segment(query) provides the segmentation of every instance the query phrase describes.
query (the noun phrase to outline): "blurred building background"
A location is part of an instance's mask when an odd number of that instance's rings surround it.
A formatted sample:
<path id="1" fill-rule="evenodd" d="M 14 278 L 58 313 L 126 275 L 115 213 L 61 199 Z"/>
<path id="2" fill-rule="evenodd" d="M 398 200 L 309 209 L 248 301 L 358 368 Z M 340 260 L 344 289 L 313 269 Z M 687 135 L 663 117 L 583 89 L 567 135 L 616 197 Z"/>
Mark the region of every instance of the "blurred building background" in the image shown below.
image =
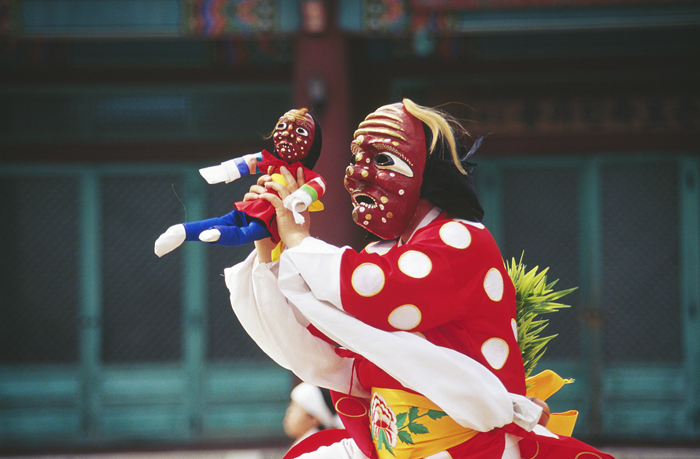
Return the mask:
<path id="1" fill-rule="evenodd" d="M 0 454 L 121 449 L 270 447 L 287 444 L 281 422 L 293 381 L 249 340 L 232 313 L 221 273 L 252 250 L 189 243 L 159 260 L 153 253 L 153 242 L 170 224 L 226 214 L 252 182 L 207 186 L 197 168 L 272 146 L 264 137 L 288 108 L 308 106 L 323 126 L 324 150 L 317 168 L 329 182 L 325 211 L 314 215 L 314 233 L 330 242 L 360 247 L 363 235 L 349 219 L 350 205 L 341 184 L 354 127 L 376 107 L 408 97 L 423 105 L 440 106 L 464 121 L 473 135 L 490 134 L 474 160 L 486 223 L 496 237 L 507 260 L 522 257 L 528 267 L 550 267 L 549 280 L 560 279 L 557 288 L 579 287 L 563 301 L 573 306 L 552 316 L 547 332 L 559 334 L 539 366 L 577 380 L 550 399 L 553 411 L 580 410 L 575 437 L 600 445 L 698 446 L 700 437 L 700 5 L 697 1 L 645 0 L 0 0 L 0 442 Z"/>

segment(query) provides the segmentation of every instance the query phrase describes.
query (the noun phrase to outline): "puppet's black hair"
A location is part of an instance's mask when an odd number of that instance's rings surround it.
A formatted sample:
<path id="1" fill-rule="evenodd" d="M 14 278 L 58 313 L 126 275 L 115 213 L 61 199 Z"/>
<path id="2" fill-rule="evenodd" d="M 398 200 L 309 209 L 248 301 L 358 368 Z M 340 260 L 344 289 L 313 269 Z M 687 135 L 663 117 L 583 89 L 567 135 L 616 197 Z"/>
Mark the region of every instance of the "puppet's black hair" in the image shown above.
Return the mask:
<path id="1" fill-rule="evenodd" d="M 305 158 L 301 160 L 302 165 L 307 168 L 312 170 L 316 163 L 320 155 L 322 147 L 322 132 L 321 127 L 314 116 L 309 113 L 314 121 L 315 127 L 315 132 L 314 139 L 311 146 L 308 154 Z"/>

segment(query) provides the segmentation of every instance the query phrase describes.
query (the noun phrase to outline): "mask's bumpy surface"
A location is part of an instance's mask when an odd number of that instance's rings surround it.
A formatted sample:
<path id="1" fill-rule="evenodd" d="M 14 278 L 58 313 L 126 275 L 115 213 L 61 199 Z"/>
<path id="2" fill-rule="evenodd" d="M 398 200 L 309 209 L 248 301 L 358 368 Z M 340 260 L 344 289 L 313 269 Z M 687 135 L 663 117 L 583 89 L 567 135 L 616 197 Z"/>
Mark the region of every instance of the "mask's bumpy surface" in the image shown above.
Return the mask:
<path id="1" fill-rule="evenodd" d="M 313 142 L 315 134 L 315 124 L 313 118 L 304 110 L 292 110 L 288 112 L 279 119 L 272 137 L 278 155 L 282 159 L 290 163 L 300 161 L 305 158 L 308 154 Z"/>
<path id="2" fill-rule="evenodd" d="M 350 193 L 354 208 L 352 217 L 356 223 L 376 235 L 384 239 L 393 239 L 399 237 L 412 221 L 419 202 L 422 179 L 426 158 L 425 136 L 421 122 L 406 111 L 402 102 L 381 107 L 367 117 L 355 132 L 351 148 L 352 156 L 350 166 L 346 168 L 345 187 Z"/>

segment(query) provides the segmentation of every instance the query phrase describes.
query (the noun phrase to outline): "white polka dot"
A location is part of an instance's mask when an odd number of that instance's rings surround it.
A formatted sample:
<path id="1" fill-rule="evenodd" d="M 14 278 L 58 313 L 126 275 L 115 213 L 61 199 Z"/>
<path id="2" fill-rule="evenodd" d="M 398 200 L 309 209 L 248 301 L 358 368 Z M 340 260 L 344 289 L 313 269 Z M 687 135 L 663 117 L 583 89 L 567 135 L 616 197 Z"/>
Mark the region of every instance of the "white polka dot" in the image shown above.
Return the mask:
<path id="1" fill-rule="evenodd" d="M 502 368 L 508 358 L 509 350 L 507 343 L 499 338 L 491 338 L 482 344 L 481 351 L 486 360 L 492 368 L 497 370 Z"/>
<path id="2" fill-rule="evenodd" d="M 369 297 L 377 294 L 382 290 L 385 281 L 384 274 L 380 267 L 371 263 L 364 263 L 357 267 L 353 273 L 351 281 L 353 288 L 359 295 Z"/>
<path id="3" fill-rule="evenodd" d="M 455 222 L 449 222 L 440 227 L 439 235 L 443 242 L 449 246 L 460 249 L 467 248 L 471 242 L 471 235 L 468 229 L 462 224 Z"/>
<path id="4" fill-rule="evenodd" d="M 502 299 L 504 291 L 504 284 L 503 279 L 499 271 L 495 268 L 491 268 L 487 273 L 484 279 L 484 288 L 486 293 L 491 300 L 495 301 L 499 301 Z"/>
<path id="5" fill-rule="evenodd" d="M 404 330 L 410 330 L 416 327 L 421 321 L 421 312 L 415 305 L 407 304 L 398 307 L 391 312 L 388 318 L 388 321 L 391 326 L 397 329 Z"/>
<path id="6" fill-rule="evenodd" d="M 399 258 L 398 263 L 399 269 L 405 274 L 414 278 L 424 278 L 431 272 L 432 266 L 432 262 L 428 256 L 420 252 L 411 250 L 406 252 Z"/>
<path id="7" fill-rule="evenodd" d="M 518 331 L 517 322 L 515 319 L 511 319 L 511 326 L 517 343 L 518 341 L 519 343 L 518 335 Z"/>

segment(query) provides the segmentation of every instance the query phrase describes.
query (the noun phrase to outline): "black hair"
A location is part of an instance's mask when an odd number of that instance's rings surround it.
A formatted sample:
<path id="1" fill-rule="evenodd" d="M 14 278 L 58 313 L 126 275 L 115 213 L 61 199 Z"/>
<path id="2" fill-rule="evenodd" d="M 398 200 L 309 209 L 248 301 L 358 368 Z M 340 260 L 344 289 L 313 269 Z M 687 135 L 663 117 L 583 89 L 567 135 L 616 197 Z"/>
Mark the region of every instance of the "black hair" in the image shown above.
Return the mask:
<path id="1" fill-rule="evenodd" d="M 482 143 L 484 137 L 478 137 L 469 151 L 454 138 L 460 161 L 467 174 L 460 172 L 450 156 L 444 155 L 441 151 L 446 143 L 438 139 L 435 150 L 432 154 L 427 155 L 420 195 L 424 199 L 455 217 L 477 222 L 482 220 L 484 212 L 479 202 L 473 177 L 470 171 L 477 165 L 466 161 Z M 423 123 L 427 150 L 432 140 L 432 134 L 429 128 Z"/>
<path id="2" fill-rule="evenodd" d="M 308 169 L 312 170 L 316 163 L 320 155 L 322 147 L 322 130 L 320 125 L 317 121 L 315 117 L 309 113 L 313 120 L 314 121 L 315 129 L 314 139 L 310 148 L 307 156 L 301 160 L 302 165 Z"/>

